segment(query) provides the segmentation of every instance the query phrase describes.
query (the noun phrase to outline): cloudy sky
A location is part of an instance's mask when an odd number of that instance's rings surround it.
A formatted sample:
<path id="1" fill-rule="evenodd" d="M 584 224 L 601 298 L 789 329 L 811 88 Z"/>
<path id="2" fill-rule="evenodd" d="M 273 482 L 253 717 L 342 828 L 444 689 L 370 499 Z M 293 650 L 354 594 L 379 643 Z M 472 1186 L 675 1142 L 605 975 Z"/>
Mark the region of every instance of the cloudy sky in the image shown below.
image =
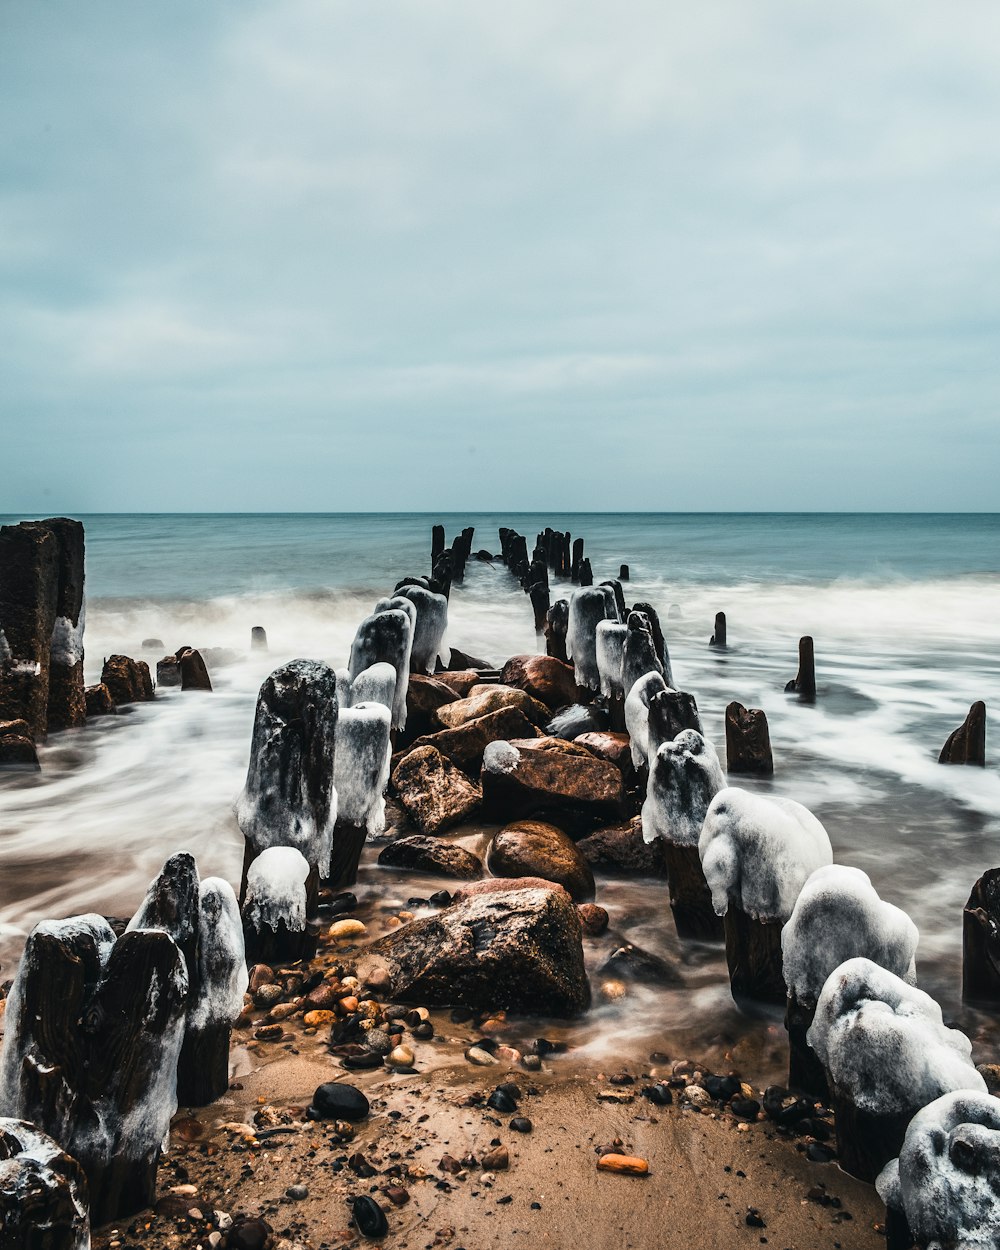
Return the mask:
<path id="1" fill-rule="evenodd" d="M 505 0 L 169 0 L 0 0 L 0 511 L 520 509 L 997 509 L 1000 505 L 1000 7 L 992 0 L 845 0 L 823 5 L 802 0 Z"/>

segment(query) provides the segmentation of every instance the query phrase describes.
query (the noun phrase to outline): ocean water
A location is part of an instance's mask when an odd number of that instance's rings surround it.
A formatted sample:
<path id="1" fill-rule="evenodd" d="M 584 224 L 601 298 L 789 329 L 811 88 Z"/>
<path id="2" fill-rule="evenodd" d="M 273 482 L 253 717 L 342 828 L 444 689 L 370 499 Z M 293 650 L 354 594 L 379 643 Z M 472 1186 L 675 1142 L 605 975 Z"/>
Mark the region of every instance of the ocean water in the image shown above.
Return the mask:
<path id="1" fill-rule="evenodd" d="M 734 698 L 768 712 L 776 769 L 773 782 L 739 782 L 806 803 L 830 832 L 836 860 L 865 869 L 882 895 L 908 911 L 919 926 L 918 979 L 976 1039 L 978 1059 L 997 1050 L 993 1020 L 960 1007 L 961 912 L 971 886 L 984 869 L 1000 865 L 1000 757 L 995 710 L 1000 704 L 1000 515 L 710 514 L 270 515 L 84 516 L 87 533 L 86 680 L 98 680 L 104 655 L 122 651 L 151 661 L 183 644 L 222 650 L 212 665 L 213 694 L 163 690 L 155 702 L 52 738 L 42 750 L 42 774 L 0 778 L 0 976 L 9 976 L 26 933 L 37 920 L 90 910 L 129 915 L 167 854 L 186 848 L 197 854 L 202 872 L 238 879 L 243 853 L 232 807 L 245 775 L 256 692 L 270 668 L 299 655 L 344 665 L 356 625 L 401 576 L 428 572 L 431 524 L 441 519 L 450 537 L 467 524 L 477 527 L 472 549 L 499 551 L 498 525 L 509 524 L 530 538 L 547 524 L 583 537 L 598 581 L 629 563 L 628 600 L 651 600 L 664 622 L 677 683 L 697 696 L 707 733 L 723 752 L 723 709 Z M 758 1064 L 779 1063 L 780 1025 L 743 1019 L 732 1007 L 720 952 L 677 947 L 663 883 L 604 881 L 597 898 L 612 913 L 612 935 L 589 948 L 594 971 L 617 938 L 682 957 L 684 990 L 636 990 L 624 1004 L 600 1006 L 569 1034 L 576 1045 L 601 1056 L 609 1040 L 740 1056 L 751 1048 Z M 449 642 L 493 661 L 539 648 L 527 599 L 502 566 L 473 562 L 451 601 Z M 935 762 L 944 739 L 980 697 L 988 707 L 987 769 L 947 768 Z M 384 908 L 402 905 L 421 883 L 375 868 L 368 852 L 358 889 L 375 925 Z M 819 698 L 806 707 L 782 692 L 797 666 L 797 638 L 805 632 L 815 637 Z M 728 615 L 729 650 L 721 654 L 707 648 L 716 610 Z M 270 651 L 249 653 L 250 628 L 266 627 Z M 469 831 L 467 845 L 483 849 L 489 830 Z M 149 637 L 164 645 L 142 650 Z"/>

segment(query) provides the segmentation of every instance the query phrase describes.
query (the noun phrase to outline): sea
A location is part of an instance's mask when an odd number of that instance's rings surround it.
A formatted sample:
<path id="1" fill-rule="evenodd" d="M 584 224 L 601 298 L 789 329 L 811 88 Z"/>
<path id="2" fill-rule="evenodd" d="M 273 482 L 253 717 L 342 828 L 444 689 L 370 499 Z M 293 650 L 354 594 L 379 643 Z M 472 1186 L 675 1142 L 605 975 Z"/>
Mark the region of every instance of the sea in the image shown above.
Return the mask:
<path id="1" fill-rule="evenodd" d="M 104 657 L 119 652 L 154 661 L 184 644 L 202 648 L 210 657 L 212 693 L 160 689 L 155 700 L 53 737 L 40 749 L 41 773 L 0 775 L 0 980 L 12 976 L 25 936 L 37 921 L 91 911 L 129 916 L 166 856 L 182 848 L 196 854 L 202 875 L 222 875 L 237 884 L 244 852 L 232 808 L 245 777 L 257 691 L 271 668 L 298 656 L 344 666 L 357 624 L 402 576 L 429 574 L 432 524 L 441 521 L 450 537 L 474 525 L 473 551 L 499 552 L 500 525 L 533 537 L 548 525 L 584 539 L 597 582 L 629 565 L 626 600 L 652 602 L 664 625 L 677 686 L 695 694 L 707 734 L 724 755 L 723 710 L 732 699 L 766 710 L 775 758 L 773 781 L 739 779 L 748 788 L 796 799 L 814 812 L 830 833 L 835 861 L 864 869 L 883 898 L 905 909 L 919 926 L 918 982 L 973 1039 L 978 1062 L 999 1060 L 997 1020 L 960 1004 L 962 909 L 981 872 L 1000 863 L 1000 514 L 385 514 L 93 515 L 81 517 L 86 527 L 86 680 L 98 681 Z M 747 1018 L 732 1006 L 723 954 L 715 948 L 681 946 L 674 933 L 665 882 L 598 880 L 598 900 L 612 916 L 609 935 L 587 943 L 596 1006 L 582 1022 L 552 1026 L 583 1056 L 600 1059 L 652 1050 L 754 1069 L 759 1079 L 780 1078 L 785 1043 L 779 1018 Z M 499 561 L 473 560 L 451 597 L 448 642 L 499 666 L 510 655 L 542 650 L 527 598 Z M 636 987 L 621 1001 L 603 1000 L 601 964 L 624 941 L 680 961 L 684 984 L 678 988 Z M 368 847 L 356 891 L 374 930 L 388 913 L 446 883 L 378 869 Z M 988 706 L 987 768 L 939 766 L 941 744 L 979 698 Z M 797 668 L 797 642 L 804 633 L 815 638 L 818 698 L 810 707 L 783 692 Z M 717 611 L 728 615 L 728 650 L 708 648 Z M 478 826 L 461 839 L 482 853 L 492 830 Z M 250 630 L 259 624 L 267 632 L 268 651 L 250 651 Z M 553 598 L 572 589 L 555 581 Z"/>

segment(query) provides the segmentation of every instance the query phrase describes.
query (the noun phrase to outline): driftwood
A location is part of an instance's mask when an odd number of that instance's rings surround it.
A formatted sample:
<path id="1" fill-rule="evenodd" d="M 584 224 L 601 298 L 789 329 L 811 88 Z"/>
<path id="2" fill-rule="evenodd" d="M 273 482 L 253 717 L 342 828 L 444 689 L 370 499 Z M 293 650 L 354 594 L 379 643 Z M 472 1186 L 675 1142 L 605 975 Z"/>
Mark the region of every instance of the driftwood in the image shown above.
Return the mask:
<path id="1" fill-rule="evenodd" d="M 815 1015 L 815 1004 L 802 1003 L 792 994 L 786 999 L 785 1025 L 789 1041 L 789 1088 L 815 1099 L 825 1102 L 830 1097 L 825 1068 L 819 1058 L 807 1042 L 807 1034 Z"/>
<path id="2" fill-rule="evenodd" d="M 942 748 L 938 762 L 944 764 L 961 764 L 985 767 L 986 717 L 986 707 L 984 702 L 978 701 L 971 705 L 969 712 L 963 724 L 950 735 Z"/>
<path id="3" fill-rule="evenodd" d="M 0 1244 L 6 1250 L 90 1250 L 87 1180 L 81 1166 L 51 1138 L 24 1120 L 0 1119 Z"/>
<path id="4" fill-rule="evenodd" d="M 762 709 L 748 709 L 736 700 L 726 707 L 725 720 L 727 758 L 727 772 L 732 773 L 766 776 L 773 775 L 774 767 L 767 718 Z"/>
<path id="5" fill-rule="evenodd" d="M 989 869 L 974 885 L 963 913 L 963 1000 L 994 1011 L 1000 1011 L 1000 869 Z"/>
<path id="6" fill-rule="evenodd" d="M 108 924 L 96 916 L 39 925 L 29 937 L 8 1005 L 2 1086 L 5 1102 L 17 1116 L 35 1123 L 75 1157 L 88 1176 L 92 1220 L 97 1226 L 147 1207 L 152 1202 L 162 1143 L 176 1104 L 176 1069 L 183 1035 L 188 982 L 183 956 L 173 939 L 162 931 L 129 931 L 116 941 Z"/>
<path id="7" fill-rule="evenodd" d="M 812 636 L 802 636 L 799 642 L 799 665 L 796 677 L 787 683 L 785 687 L 785 693 L 797 693 L 803 702 L 814 702 L 816 698 L 816 690 L 814 644 Z"/>
<path id="8" fill-rule="evenodd" d="M 782 971 L 781 922 L 757 920 L 752 918 L 737 905 L 730 900 L 724 920 L 727 962 L 729 967 L 732 995 L 738 1006 L 751 1010 L 763 1004 L 784 1006 L 788 997 Z"/>
<path id="9" fill-rule="evenodd" d="M 705 879 L 697 846 L 676 844 L 663 840 L 661 844 L 668 877 L 670 904 L 678 937 L 707 942 L 718 942 L 724 940 L 724 921 L 714 911 L 710 891 Z"/>

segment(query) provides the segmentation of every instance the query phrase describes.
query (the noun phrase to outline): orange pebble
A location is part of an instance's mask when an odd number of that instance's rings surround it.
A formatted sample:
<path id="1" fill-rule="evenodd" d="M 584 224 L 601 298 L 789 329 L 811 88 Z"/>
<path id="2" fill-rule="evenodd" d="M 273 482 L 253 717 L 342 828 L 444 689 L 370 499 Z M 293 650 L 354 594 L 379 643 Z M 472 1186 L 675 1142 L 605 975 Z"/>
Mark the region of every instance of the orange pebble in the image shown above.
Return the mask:
<path id="1" fill-rule="evenodd" d="M 649 1170 L 648 1160 L 637 1157 L 611 1153 L 600 1157 L 597 1162 L 598 1170 L 627 1175 L 643 1176 L 648 1174 Z"/>

